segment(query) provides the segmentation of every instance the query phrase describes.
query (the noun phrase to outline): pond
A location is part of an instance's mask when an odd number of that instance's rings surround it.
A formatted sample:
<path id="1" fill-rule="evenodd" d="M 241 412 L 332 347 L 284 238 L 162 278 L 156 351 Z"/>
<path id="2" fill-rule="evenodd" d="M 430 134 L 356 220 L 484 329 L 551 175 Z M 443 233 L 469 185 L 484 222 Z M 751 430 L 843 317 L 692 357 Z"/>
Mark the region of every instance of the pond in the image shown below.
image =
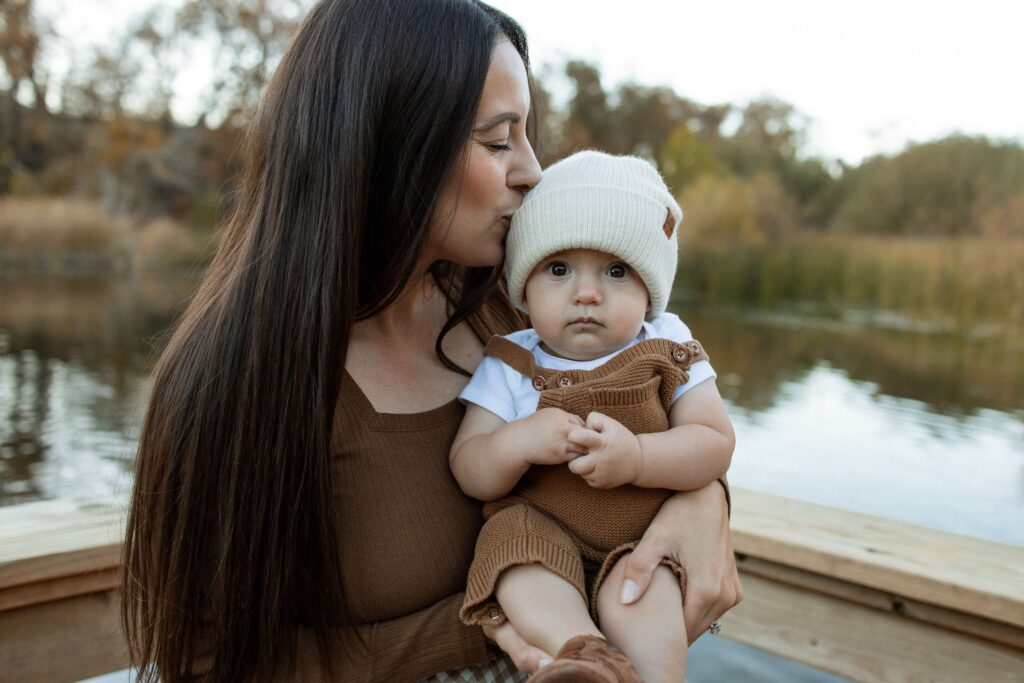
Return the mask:
<path id="1" fill-rule="evenodd" d="M 976 330 L 969 334 L 954 334 L 874 312 L 851 311 L 838 318 L 795 309 L 786 311 L 703 309 L 679 299 L 673 305 L 709 351 L 737 431 L 738 444 L 729 478 L 735 485 L 1024 546 L 1024 340 Z M 79 495 L 123 495 L 130 489 L 132 456 L 149 388 L 148 375 L 178 311 L 195 284 L 194 276 L 78 278 L 0 276 L 0 505 Z"/>

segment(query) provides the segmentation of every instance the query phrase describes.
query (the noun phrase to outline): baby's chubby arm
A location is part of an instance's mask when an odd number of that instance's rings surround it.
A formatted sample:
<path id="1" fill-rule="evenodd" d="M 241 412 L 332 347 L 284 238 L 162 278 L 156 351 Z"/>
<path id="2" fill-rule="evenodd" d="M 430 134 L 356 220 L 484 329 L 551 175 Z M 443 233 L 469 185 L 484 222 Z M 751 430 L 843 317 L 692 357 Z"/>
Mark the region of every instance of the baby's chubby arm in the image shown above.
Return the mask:
<path id="1" fill-rule="evenodd" d="M 511 491 L 532 464 L 547 465 L 562 464 L 580 455 L 583 449 L 570 441 L 568 437 L 573 430 L 582 427 L 582 421 L 578 417 L 556 408 L 544 408 L 523 419 L 506 422 L 499 416 L 476 404 L 468 403 L 466 412 L 449 454 L 450 469 L 461 488 L 467 495 L 482 501 L 496 500 Z"/>
<path id="2" fill-rule="evenodd" d="M 735 434 L 714 381 L 708 380 L 690 389 L 673 404 L 669 416 L 670 428 L 664 432 L 634 435 L 619 422 L 600 413 L 590 413 L 584 427 L 573 431 L 569 436 L 571 441 L 587 448 L 588 454 L 569 462 L 569 469 L 584 478 L 592 487 L 609 488 L 629 483 L 639 486 L 684 491 L 698 489 L 723 476 L 729 466 L 735 444 Z"/>

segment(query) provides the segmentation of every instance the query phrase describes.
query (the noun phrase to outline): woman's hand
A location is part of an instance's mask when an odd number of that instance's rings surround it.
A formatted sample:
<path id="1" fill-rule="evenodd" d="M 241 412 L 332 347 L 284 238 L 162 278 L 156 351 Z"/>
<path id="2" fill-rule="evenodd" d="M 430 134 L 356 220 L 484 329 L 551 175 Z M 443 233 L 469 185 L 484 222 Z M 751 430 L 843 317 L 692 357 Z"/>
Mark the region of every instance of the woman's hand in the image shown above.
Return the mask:
<path id="1" fill-rule="evenodd" d="M 676 494 L 665 502 L 627 561 L 620 596 L 623 603 L 635 602 L 647 589 L 655 569 L 663 557 L 672 558 L 686 569 L 686 593 L 684 599 L 684 615 L 687 635 L 691 643 L 706 632 L 711 624 L 743 599 L 730 537 L 725 493 L 720 483 L 716 481 L 700 489 Z"/>
<path id="2" fill-rule="evenodd" d="M 552 656 L 542 650 L 527 643 L 518 633 L 510 623 L 508 621 L 498 626 L 482 626 L 485 636 L 492 640 L 509 656 L 516 667 L 521 671 L 531 673 L 548 664 L 552 661 Z"/>

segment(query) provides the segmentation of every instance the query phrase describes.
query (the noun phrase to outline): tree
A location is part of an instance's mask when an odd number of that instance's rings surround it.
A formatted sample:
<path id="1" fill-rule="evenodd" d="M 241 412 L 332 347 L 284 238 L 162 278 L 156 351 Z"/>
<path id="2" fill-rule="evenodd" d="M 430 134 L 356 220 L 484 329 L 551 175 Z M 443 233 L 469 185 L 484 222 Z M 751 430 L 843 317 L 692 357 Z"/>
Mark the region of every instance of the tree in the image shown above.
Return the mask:
<path id="1" fill-rule="evenodd" d="M 773 98 L 751 101 L 739 112 L 740 120 L 736 132 L 731 136 L 718 138 L 712 145 L 716 155 L 731 172 L 747 178 L 765 171 L 775 174 L 785 191 L 790 194 L 800 207 L 801 220 L 805 225 L 821 227 L 829 221 L 837 203 L 836 180 L 823 161 L 816 158 L 804 158 L 799 155 L 805 142 L 808 119 L 790 104 Z"/>
<path id="2" fill-rule="evenodd" d="M 838 231 L 912 235 L 1024 235 L 1024 222 L 1018 211 L 1024 191 L 1024 150 L 1019 144 L 994 142 L 982 137 L 954 135 L 941 140 L 910 146 L 898 155 L 873 157 L 850 171 L 844 179 L 845 190 L 831 227 Z"/>
<path id="3" fill-rule="evenodd" d="M 266 0 L 187 0 L 177 12 L 176 30 L 195 39 L 213 39 L 216 46 L 215 81 L 205 95 L 200 120 L 214 119 L 238 127 L 253 112 L 274 68 L 285 50 L 308 4 L 308 0 L 283 0 L 271 3 Z"/>
<path id="4" fill-rule="evenodd" d="M 3 66 L 9 83 L 8 92 L 10 97 L 18 97 L 23 87 L 27 84 L 33 107 L 46 111 L 46 99 L 48 80 L 45 70 L 41 68 L 40 54 L 44 36 L 52 34 L 52 30 L 45 22 L 36 10 L 33 0 L 4 0 L 0 5 L 0 50 Z"/>
<path id="5" fill-rule="evenodd" d="M 0 4 L 0 51 L 6 86 L 0 95 L 0 195 L 10 190 L 15 167 L 37 169 L 42 163 L 39 151 L 41 130 L 33 124 L 48 113 L 46 99 L 49 80 L 40 58 L 44 38 L 53 32 L 37 11 L 32 0 L 3 0 Z M 25 98 L 33 109 L 32 122 L 27 122 L 22 102 Z"/>
<path id="6" fill-rule="evenodd" d="M 711 146 L 691 128 L 691 124 L 685 123 L 680 125 L 670 134 L 663 147 L 659 156 L 659 166 L 669 187 L 677 194 L 700 177 L 707 175 L 717 175 L 723 170 L 723 166 L 715 156 Z"/>
<path id="7" fill-rule="evenodd" d="M 670 88 L 662 86 L 646 86 L 633 83 L 619 85 L 615 92 L 615 101 L 612 149 L 619 153 L 626 153 L 657 159 L 669 136 L 682 125 L 698 129 L 693 123 L 700 120 L 701 106 L 679 96 Z"/>
<path id="8" fill-rule="evenodd" d="M 718 137 L 724 119 L 729 110 L 728 105 L 705 107 L 683 97 L 667 86 L 650 86 L 629 82 L 621 84 L 610 92 L 604 90 L 598 66 L 574 59 L 565 65 L 565 74 L 573 84 L 574 90 L 561 131 L 561 157 L 585 147 L 596 147 L 615 154 L 633 154 L 661 162 L 664 148 L 671 135 L 683 126 L 702 139 Z"/>
<path id="9" fill-rule="evenodd" d="M 565 64 L 565 74 L 573 83 L 574 91 L 560 137 L 561 145 L 558 156 L 564 157 L 579 149 L 592 148 L 604 148 L 610 129 L 608 97 L 603 88 L 598 68 L 590 63 L 574 60 Z"/>

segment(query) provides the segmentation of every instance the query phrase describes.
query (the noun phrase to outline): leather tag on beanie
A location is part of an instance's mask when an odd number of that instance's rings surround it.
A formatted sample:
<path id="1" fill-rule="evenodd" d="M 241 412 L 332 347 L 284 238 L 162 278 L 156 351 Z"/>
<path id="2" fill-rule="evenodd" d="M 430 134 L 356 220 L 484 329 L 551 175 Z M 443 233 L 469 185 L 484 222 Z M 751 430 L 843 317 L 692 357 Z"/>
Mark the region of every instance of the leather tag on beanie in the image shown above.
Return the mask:
<path id="1" fill-rule="evenodd" d="M 667 238 L 671 238 L 673 232 L 676 225 L 676 222 L 671 210 L 672 209 L 667 209 L 667 215 L 663 226 L 663 230 Z"/>

